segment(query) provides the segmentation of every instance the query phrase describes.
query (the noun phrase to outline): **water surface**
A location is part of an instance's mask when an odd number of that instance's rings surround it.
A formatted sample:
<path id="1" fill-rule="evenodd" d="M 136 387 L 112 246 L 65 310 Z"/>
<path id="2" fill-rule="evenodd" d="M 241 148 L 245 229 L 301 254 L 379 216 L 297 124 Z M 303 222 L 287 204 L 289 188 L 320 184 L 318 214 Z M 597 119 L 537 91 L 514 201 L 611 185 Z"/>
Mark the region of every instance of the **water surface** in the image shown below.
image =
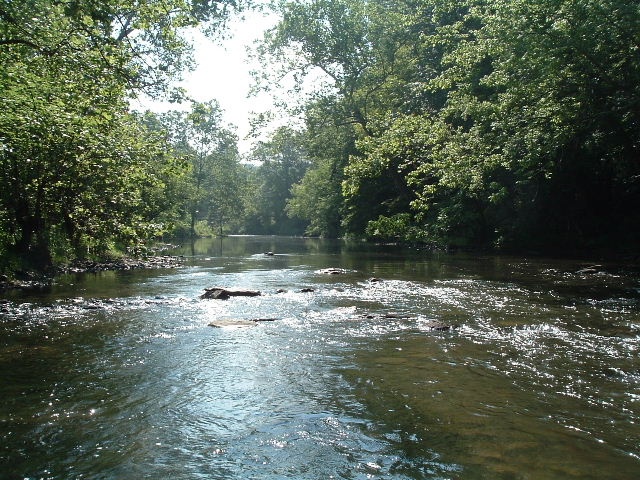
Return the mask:
<path id="1" fill-rule="evenodd" d="M 640 478 L 640 280 L 633 266 L 605 264 L 599 274 L 577 274 L 585 262 L 488 256 L 436 254 L 324 240 L 236 236 L 222 240 L 204 240 L 175 252 L 185 256 L 182 269 L 116 272 L 61 277 L 51 291 L 28 295 L 13 292 L 0 307 L 0 478 L 15 479 L 165 479 L 370 479 L 631 479 Z M 261 297 L 199 300 L 204 288 L 214 286 L 259 290 Z M 211 328 L 208 323 L 222 319 L 247 319 L 276 318 L 250 327 Z M 445 332 L 431 329 L 434 320 L 456 327 Z M 326 275 L 319 271 L 332 266 L 347 270 L 341 275 Z"/>

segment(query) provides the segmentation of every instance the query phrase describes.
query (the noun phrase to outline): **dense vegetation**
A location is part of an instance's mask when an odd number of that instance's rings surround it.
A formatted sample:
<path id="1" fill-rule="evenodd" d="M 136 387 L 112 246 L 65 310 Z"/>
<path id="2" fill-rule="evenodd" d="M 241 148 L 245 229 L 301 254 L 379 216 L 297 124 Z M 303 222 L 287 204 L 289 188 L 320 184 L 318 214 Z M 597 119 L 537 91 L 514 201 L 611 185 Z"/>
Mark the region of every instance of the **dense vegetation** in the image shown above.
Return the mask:
<path id="1" fill-rule="evenodd" d="M 309 233 L 334 235 L 337 231 L 387 240 L 394 239 L 482 247 L 545 248 L 616 247 L 638 245 L 640 217 L 640 3 L 623 0 L 462 0 L 453 2 L 442 0 L 319 0 L 308 2 L 280 2 L 282 21 L 268 36 L 263 53 L 271 64 L 274 57 L 299 74 L 321 71 L 327 80 L 326 87 L 306 103 L 308 153 L 312 166 L 294 190 L 289 211 L 310 221 Z"/>
<path id="2" fill-rule="evenodd" d="M 186 202 L 190 206 L 200 201 L 198 189 L 183 189 L 189 174 L 189 160 L 203 152 L 197 148 L 186 156 L 170 143 L 164 131 L 154 129 L 152 121 L 129 112 L 129 100 L 142 93 L 154 96 L 180 96 L 168 86 L 189 64 L 191 47 L 180 35 L 185 28 L 204 25 L 213 30 L 225 17 L 231 3 L 194 0 L 139 1 L 135 0 L 2 0 L 0 4 L 0 85 L 2 107 L 0 111 L 0 256 L 2 269 L 11 270 L 27 261 L 32 267 L 41 268 L 59 260 L 136 247 L 151 236 L 167 231 Z"/>
<path id="3" fill-rule="evenodd" d="M 1 0 L 0 11 L 0 270 L 11 270 L 28 260 L 34 268 L 77 257 L 139 248 L 147 240 L 164 234 L 258 233 L 364 237 L 379 240 L 498 248 L 628 248 L 640 241 L 640 3 L 626 0 L 394 0 L 321 0 L 274 2 L 282 21 L 266 35 L 258 53 L 264 61 L 267 85 L 275 89 L 285 74 L 300 82 L 309 74 L 318 79 L 313 93 L 290 95 L 305 126 L 280 128 L 254 147 L 247 164 L 241 161 L 233 128 L 223 125 L 218 102 L 192 103 L 188 110 L 159 114 L 131 112 L 128 101 L 141 93 L 184 101 L 184 93 L 169 87 L 190 64 L 190 46 L 181 35 L 185 28 L 204 27 L 214 35 L 230 11 L 242 7 L 235 1 L 171 0 L 140 2 L 136 0 Z"/>

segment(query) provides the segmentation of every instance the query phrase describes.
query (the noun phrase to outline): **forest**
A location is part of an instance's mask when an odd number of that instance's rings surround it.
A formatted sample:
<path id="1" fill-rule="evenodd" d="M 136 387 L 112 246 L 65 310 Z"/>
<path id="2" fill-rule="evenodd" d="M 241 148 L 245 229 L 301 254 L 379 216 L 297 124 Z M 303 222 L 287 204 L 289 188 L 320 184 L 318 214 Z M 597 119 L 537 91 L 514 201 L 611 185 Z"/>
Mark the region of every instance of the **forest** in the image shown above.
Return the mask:
<path id="1" fill-rule="evenodd" d="M 199 235 L 262 234 L 346 237 L 438 247 L 566 253 L 581 251 L 633 252 L 640 239 L 640 2 L 625 0 L 323 0 L 257 2 L 226 0 L 0 0 L 0 272 L 11 272 L 23 268 L 40 269 L 79 258 L 138 253 L 156 239 Z M 225 93 L 212 91 L 210 102 L 196 102 L 174 84 L 194 64 L 187 29 L 200 28 L 213 39 L 223 34 L 228 17 L 256 7 L 273 9 L 280 20 L 265 36 L 255 52 L 265 66 L 256 79 L 256 89 L 277 90 L 285 77 L 293 79 L 287 108 L 296 122 L 275 128 L 246 155 L 240 155 L 234 126 L 224 124 L 218 98 Z M 142 94 L 190 106 L 160 114 L 133 110 L 130 102 Z M 308 78 L 315 78 L 312 92 L 302 89 Z"/>

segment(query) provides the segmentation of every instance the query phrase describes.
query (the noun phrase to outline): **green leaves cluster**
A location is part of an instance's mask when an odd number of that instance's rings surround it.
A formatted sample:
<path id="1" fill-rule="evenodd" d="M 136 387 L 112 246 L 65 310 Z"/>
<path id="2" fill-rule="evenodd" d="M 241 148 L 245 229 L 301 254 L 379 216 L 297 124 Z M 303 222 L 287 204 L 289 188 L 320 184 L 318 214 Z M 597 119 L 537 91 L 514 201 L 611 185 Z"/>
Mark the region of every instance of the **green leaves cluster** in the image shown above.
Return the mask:
<path id="1" fill-rule="evenodd" d="M 129 113 L 128 100 L 143 91 L 153 96 L 168 93 L 170 81 L 190 63 L 190 46 L 181 35 L 182 29 L 220 18 L 225 2 L 205 2 L 198 0 L 143 1 L 133 0 L 26 0 L 18 2 L 2 0 L 0 4 L 0 254 L 5 269 L 11 258 L 28 259 L 36 267 L 47 266 L 55 258 L 104 253 L 115 246 L 131 246 L 167 228 L 167 211 L 171 210 L 169 195 L 181 172 L 180 161 L 174 156 L 165 136 L 150 128 L 137 116 Z"/>
<path id="2" fill-rule="evenodd" d="M 279 3 L 284 21 L 266 38 L 267 52 L 294 57 L 286 66 L 299 72 L 322 71 L 333 88 L 320 91 L 307 103 L 307 135 L 310 142 L 337 128 L 349 133 L 326 143 L 331 161 L 317 151 L 311 157 L 314 164 L 294 192 L 290 212 L 305 216 L 315 232 L 328 233 L 324 220 L 339 216 L 343 232 L 383 239 L 402 238 L 451 245 L 533 247 L 573 246 L 592 247 L 620 242 L 632 245 L 638 238 L 640 187 L 640 55 L 640 4 L 618 0 L 535 0 L 506 2 L 495 0 L 402 0 L 391 2 L 361 0 L 319 1 Z M 341 202 L 333 201 L 331 211 L 312 212 L 309 206 L 341 184 Z M 328 165 L 338 166 L 338 175 Z"/>
<path id="3" fill-rule="evenodd" d="M 304 223 L 294 217 L 287 216 L 286 209 L 292 196 L 291 187 L 301 180 L 307 171 L 308 165 L 306 150 L 302 136 L 299 132 L 287 127 L 281 127 L 271 134 L 267 140 L 259 142 L 251 153 L 251 160 L 257 165 L 249 171 L 250 190 L 246 193 L 245 201 L 247 206 L 244 222 L 244 228 L 248 233 L 259 234 L 300 235 L 304 233 Z"/>
<path id="4" fill-rule="evenodd" d="M 201 223 L 205 231 L 199 233 L 210 233 L 214 228 L 221 233 L 230 221 L 238 216 L 243 208 L 243 198 L 241 194 L 245 181 L 237 148 L 237 137 L 231 129 L 223 125 L 222 111 L 217 101 L 213 100 L 208 102 L 193 102 L 189 111 L 170 111 L 155 118 L 160 131 L 166 132 L 168 142 L 172 145 L 174 156 L 181 159 L 187 167 L 187 172 L 180 182 L 179 195 L 176 199 L 178 232 L 187 233 L 192 236 L 196 235 L 196 224 Z M 186 220 L 188 224 L 187 229 L 182 222 Z"/>

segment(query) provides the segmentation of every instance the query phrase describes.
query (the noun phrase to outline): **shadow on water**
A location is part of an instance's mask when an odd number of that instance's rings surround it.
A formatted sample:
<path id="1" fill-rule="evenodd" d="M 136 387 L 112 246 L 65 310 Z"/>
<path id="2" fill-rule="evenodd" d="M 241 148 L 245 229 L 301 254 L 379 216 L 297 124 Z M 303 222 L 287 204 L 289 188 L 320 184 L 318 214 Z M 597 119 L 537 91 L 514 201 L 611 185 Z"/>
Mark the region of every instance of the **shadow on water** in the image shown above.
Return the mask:
<path id="1" fill-rule="evenodd" d="M 0 305 L 0 478 L 98 478 L 317 479 L 321 478 L 468 479 L 633 479 L 640 473 L 639 363 L 640 299 L 638 275 L 627 268 L 608 264 L 592 275 L 578 274 L 582 263 L 528 258 L 439 254 L 318 239 L 263 237 L 235 237 L 198 241 L 173 252 L 185 256 L 185 267 L 172 270 L 110 272 L 60 277 L 51 291 L 32 296 L 14 295 Z M 200 301 L 203 288 L 215 286 L 261 290 L 260 297 Z M 207 325 L 216 319 L 243 319 L 237 326 L 216 329 Z M 457 328 L 436 332 L 429 327 L 435 320 Z M 246 327 L 248 318 L 278 318 Z M 326 275 L 321 269 L 341 267 L 342 274 Z"/>

